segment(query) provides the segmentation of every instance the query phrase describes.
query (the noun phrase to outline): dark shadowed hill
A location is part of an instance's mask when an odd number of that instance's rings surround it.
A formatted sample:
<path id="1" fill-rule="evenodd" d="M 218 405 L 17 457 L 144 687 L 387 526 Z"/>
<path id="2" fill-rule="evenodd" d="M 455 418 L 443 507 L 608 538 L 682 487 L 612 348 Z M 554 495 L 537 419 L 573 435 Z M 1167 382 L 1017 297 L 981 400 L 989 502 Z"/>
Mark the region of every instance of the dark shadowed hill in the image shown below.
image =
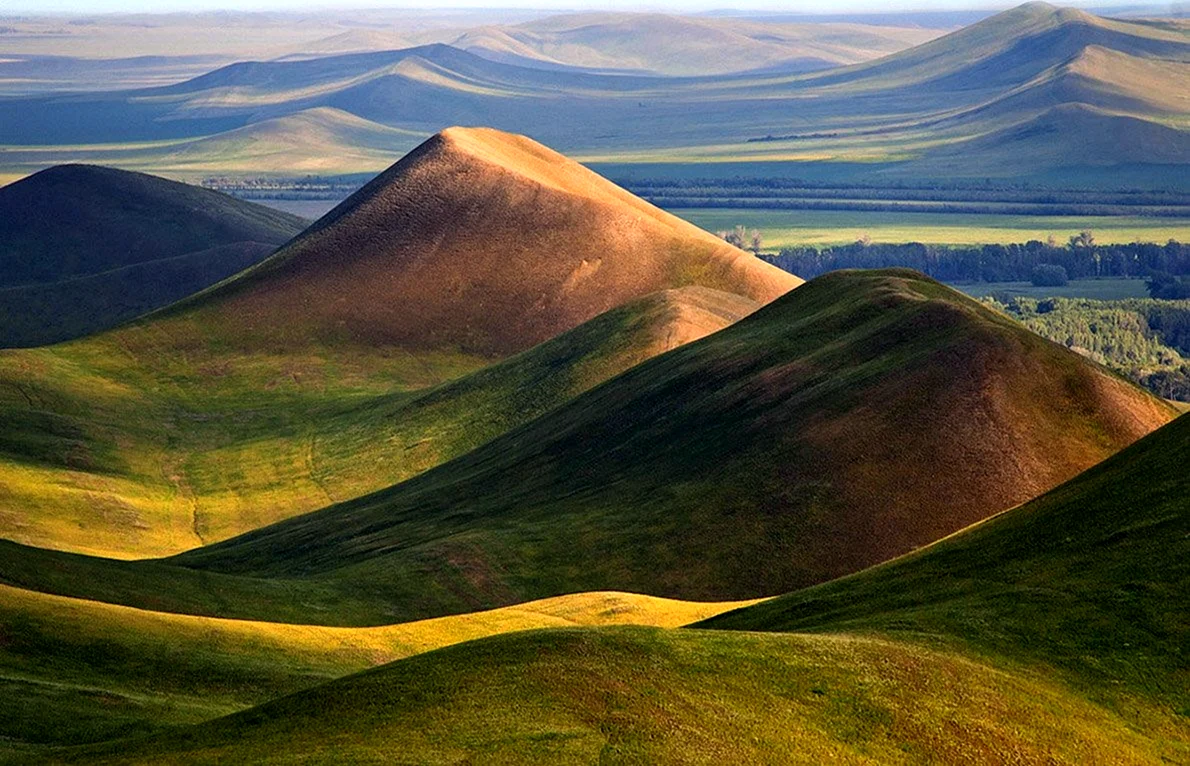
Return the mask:
<path id="1" fill-rule="evenodd" d="M 703 598 L 760 596 L 830 579 L 909 551 L 1050 489 L 1169 420 L 1175 412 L 1164 402 L 936 282 L 911 272 L 839 272 L 819 279 L 725 330 L 636 367 L 544 417 L 436 470 L 380 493 L 185 554 L 172 563 L 218 572 L 369 582 L 399 609 L 416 604 L 417 616 L 571 591 L 610 588 Z"/>
<path id="2" fill-rule="evenodd" d="M 527 138 L 488 129 L 451 128 L 429 140 L 325 216 L 295 241 L 248 273 L 174 310 L 232 342 L 256 347 L 332 338 L 417 349 L 452 348 L 489 356 L 516 352 L 540 343 L 626 301 L 663 289 L 696 285 L 736 294 L 764 304 L 799 284 L 800 280 L 641 200 L 567 158 Z"/>
<path id="3" fill-rule="evenodd" d="M 32 345 L 60 340 L 103 329 L 189 295 L 255 263 L 303 229 L 305 220 L 208 190 L 138 173 L 85 165 L 68 165 L 51 168 L 0 189 L 0 345 Z"/>

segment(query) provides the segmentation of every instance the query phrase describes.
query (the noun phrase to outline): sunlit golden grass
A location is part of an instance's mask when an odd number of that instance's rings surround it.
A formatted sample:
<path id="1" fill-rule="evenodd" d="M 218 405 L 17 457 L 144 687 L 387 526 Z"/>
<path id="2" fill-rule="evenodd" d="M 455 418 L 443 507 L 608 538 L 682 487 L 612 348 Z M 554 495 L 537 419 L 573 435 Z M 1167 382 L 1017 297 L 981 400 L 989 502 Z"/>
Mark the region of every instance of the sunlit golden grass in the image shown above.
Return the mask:
<path id="1" fill-rule="evenodd" d="M 644 625 L 672 628 L 757 602 L 694 603 L 612 592 L 575 594 L 491 611 L 371 628 L 343 628 L 217 619 L 154 612 L 36 593 L 0 584 L 0 738 L 29 743 L 59 743 L 103 738 L 175 724 L 199 722 L 329 679 L 441 647 L 503 633 L 542 628 L 612 625 Z"/>
<path id="2" fill-rule="evenodd" d="M 835 635 L 764 635 L 625 628 L 540 630 L 490 638 L 422 655 L 273 702 L 243 714 L 144 740 L 61 753 L 65 759 L 99 763 L 281 763 L 323 758 L 348 763 L 483 761 L 505 763 L 633 763 L 958 764 L 1148 764 L 1160 762 L 1162 743 L 1149 732 L 1139 732 L 1059 683 L 955 654 L 922 648 L 909 642 Z M 1161 712 L 1145 708 L 1150 720 L 1161 720 Z"/>
<path id="3" fill-rule="evenodd" d="M 758 304 L 741 297 L 696 287 L 651 295 L 607 313 L 546 344 L 488 368 L 489 359 L 444 351 L 317 347 L 286 353 L 245 353 L 208 344 L 202 327 L 186 320 L 144 324 L 94 338 L 46 348 L 0 352 L 0 411 L 7 413 L 9 429 L 0 439 L 0 531 L 14 541 L 123 558 L 171 554 L 392 485 L 463 453 L 648 358 L 719 329 L 753 311 Z"/>

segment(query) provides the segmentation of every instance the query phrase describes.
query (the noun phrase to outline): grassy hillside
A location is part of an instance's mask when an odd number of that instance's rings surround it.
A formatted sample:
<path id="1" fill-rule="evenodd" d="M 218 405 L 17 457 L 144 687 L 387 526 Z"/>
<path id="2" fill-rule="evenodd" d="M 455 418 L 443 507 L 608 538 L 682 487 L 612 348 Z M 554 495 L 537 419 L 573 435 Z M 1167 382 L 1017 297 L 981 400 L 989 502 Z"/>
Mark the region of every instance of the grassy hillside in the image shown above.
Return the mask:
<path id="1" fill-rule="evenodd" d="M 209 291 L 108 334 L 65 345 L 0 355 L 0 404 L 11 426 L 0 440 L 1 532 L 18 542 L 121 557 L 172 554 L 388 486 L 462 453 L 652 355 L 725 326 L 801 281 L 632 196 L 580 166 L 524 138 L 459 129 L 435 139 L 359 192 L 272 258 Z M 590 326 L 453 389 L 428 390 L 564 333 L 608 311 Z"/>
<path id="2" fill-rule="evenodd" d="M 456 643 L 502 633 L 540 628 L 631 624 L 674 627 L 746 604 L 740 602 L 709 604 L 673 601 L 620 593 L 578 594 L 491 611 L 376 628 L 329 628 L 297 624 L 221 620 L 159 613 L 46 595 L 0 586 L 0 629 L 6 640 L 0 650 L 0 669 L 6 682 L 0 685 L 0 760 L 34 752 L 37 746 L 80 743 L 159 731 L 171 726 L 200 722 L 373 666 Z"/>
<path id="3" fill-rule="evenodd" d="M 697 599 L 765 595 L 848 573 L 909 550 L 1029 498 L 1070 477 L 1173 417 L 1167 404 L 929 278 L 908 271 L 840 272 L 820 278 L 725 331 L 647 362 L 475 452 L 393 489 L 181 556 L 176 563 L 218 571 L 276 575 L 310 574 L 384 581 L 398 603 L 409 602 L 404 589 L 423 579 L 492 604 L 574 590 L 628 589 Z M 749 565 L 758 558 L 770 563 L 760 570 Z M 421 587 L 417 601 L 433 603 Z M 556 494 L 563 476 L 568 493 Z"/>
<path id="4" fill-rule="evenodd" d="M 326 755 L 369 763 L 400 755 L 417 760 L 469 757 L 512 762 L 718 762 L 728 753 L 735 760 L 818 762 L 869 763 L 1175 763 L 1190 753 L 1186 724 L 1189 681 L 1183 652 L 1190 634 L 1184 583 L 1190 575 L 1190 480 L 1181 469 L 1190 450 L 1190 417 L 1182 417 L 1050 493 L 907 557 L 831 583 L 713 617 L 698 625 L 718 631 L 621 629 L 549 630 L 484 639 L 409 659 L 272 702 L 248 712 L 149 739 L 62 753 L 65 760 L 211 763 L 230 759 L 275 762 Z"/>
<path id="5" fill-rule="evenodd" d="M 257 242 L 237 242 L 181 255 L 137 263 L 97 273 L 48 282 L 0 288 L 0 346 L 28 347 L 76 338 L 117 325 L 189 296 L 258 263 L 276 250 L 276 245 Z"/>
<path id="6" fill-rule="evenodd" d="M 383 348 L 369 352 L 326 348 L 297 353 L 250 356 L 179 343 L 177 324 L 148 323 L 71 344 L 0 354 L 0 410 L 9 426 L 0 440 L 0 473 L 5 512 L 0 512 L 0 527 L 9 540 L 117 556 L 164 555 L 238 534 L 273 521 L 382 488 L 461 454 L 561 404 L 598 383 L 654 355 L 728 325 L 754 310 L 758 304 L 738 296 L 692 287 L 652 295 L 613 310 L 543 345 L 470 375 L 484 361 L 447 353 L 412 354 Z"/>
<path id="7" fill-rule="evenodd" d="M 100 167 L 73 165 L 51 168 L 0 189 L 0 346 L 26 346 L 58 341 L 101 330 L 201 290 L 256 262 L 299 232 L 307 222 L 299 218 L 211 191 L 147 175 Z"/>
<path id="8" fill-rule="evenodd" d="M 654 631 L 638 629 L 549 630 L 495 637 L 425 654 L 274 701 L 245 713 L 143 740 L 61 752 L 63 760 L 210 763 L 231 759 L 273 763 L 326 755 L 371 763 L 400 755 L 418 761 L 465 757 L 514 762 L 719 762 L 727 753 L 735 760 L 819 762 L 827 758 L 845 763 L 1175 763 L 1190 753 L 1185 719 L 1190 701 L 1184 649 L 1190 636 L 1184 583 L 1190 575 L 1190 480 L 1181 469 L 1190 450 L 1190 417 L 1182 417 L 1050 493 L 915 553 L 850 577 L 716 616 L 697 625 L 717 630 Z"/>
<path id="9" fill-rule="evenodd" d="M 10 545 L 0 548 L 0 580 L 19 587 L 167 611 L 245 618 L 364 625 L 462 612 L 569 592 L 619 589 L 706 600 L 758 597 L 825 580 L 909 551 L 1060 483 L 1174 416 L 1173 408 L 1067 350 L 1043 340 L 1009 319 L 913 272 L 842 272 L 819 279 L 721 332 L 642 363 L 499 438 L 393 488 L 162 562 L 124 564 Z M 370 442 L 403 456 L 403 439 L 365 440 L 343 439 L 345 457 Z M 296 497 L 290 477 L 278 497 Z M 228 457 L 245 466 L 243 452 Z"/>
<path id="10" fill-rule="evenodd" d="M 1143 391 L 964 296 L 912 272 L 839 272 L 819 279 L 719 333 L 646 362 L 473 451 L 393 488 L 159 563 L 123 565 L 8 546 L 0 557 L 0 578 L 21 587 L 165 610 L 292 621 L 301 604 L 328 605 L 315 619 L 360 625 L 460 612 L 575 591 L 618 589 L 695 599 L 754 598 L 829 579 L 911 550 L 1052 487 L 1170 419 L 1175 411 Z"/>
<path id="11" fill-rule="evenodd" d="M 970 658 L 929 650 L 904 642 L 841 636 L 784 636 L 704 631 L 607 628 L 537 631 L 477 641 L 406 660 L 270 703 L 238 715 L 148 739 L 62 752 L 67 762 L 112 763 L 151 761 L 158 763 L 283 762 L 330 759 L 357 763 L 475 761 L 510 763 L 695 763 L 750 762 L 880 764 L 1028 763 L 1158 763 L 1163 743 L 1150 731 L 1137 731 L 1059 683 L 1025 673 L 1012 673 Z M 1160 714 L 1146 707 L 1145 714 L 1160 721 Z"/>
<path id="12" fill-rule="evenodd" d="M 907 557 L 836 582 L 790 594 L 766 604 L 725 615 L 707 624 L 720 629 L 864 633 L 918 638 L 979 655 L 1005 657 L 1039 672 L 1052 674 L 1128 721 L 1149 706 L 1165 710 L 1171 720 L 1162 735 L 1180 739 L 1183 759 L 1188 749 L 1184 717 L 1190 712 L 1190 680 L 1184 655 L 1190 631 L 1185 583 L 1190 574 L 1190 477 L 1183 468 L 1190 451 L 1190 419 L 1184 416 L 1048 494 Z"/>

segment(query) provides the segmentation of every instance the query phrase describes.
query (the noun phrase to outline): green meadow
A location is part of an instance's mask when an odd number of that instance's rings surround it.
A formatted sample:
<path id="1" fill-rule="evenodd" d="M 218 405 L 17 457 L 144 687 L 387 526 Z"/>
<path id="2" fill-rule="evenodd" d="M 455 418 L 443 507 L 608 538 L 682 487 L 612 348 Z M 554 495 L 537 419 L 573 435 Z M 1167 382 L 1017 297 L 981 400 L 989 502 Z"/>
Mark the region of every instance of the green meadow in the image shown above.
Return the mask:
<path id="1" fill-rule="evenodd" d="M 1051 236 L 1061 243 L 1083 230 L 1091 230 L 1100 243 L 1187 241 L 1190 237 L 1190 221 L 1183 219 L 1151 218 L 1124 216 L 1045 216 L 933 213 L 685 208 L 670 211 L 709 231 L 731 230 L 738 225 L 761 231 L 764 250 L 772 251 L 789 246 L 826 246 L 850 244 L 866 236 L 874 243 L 897 243 L 916 242 L 941 245 L 1002 244 L 1021 243 L 1032 240 L 1045 241 Z"/>

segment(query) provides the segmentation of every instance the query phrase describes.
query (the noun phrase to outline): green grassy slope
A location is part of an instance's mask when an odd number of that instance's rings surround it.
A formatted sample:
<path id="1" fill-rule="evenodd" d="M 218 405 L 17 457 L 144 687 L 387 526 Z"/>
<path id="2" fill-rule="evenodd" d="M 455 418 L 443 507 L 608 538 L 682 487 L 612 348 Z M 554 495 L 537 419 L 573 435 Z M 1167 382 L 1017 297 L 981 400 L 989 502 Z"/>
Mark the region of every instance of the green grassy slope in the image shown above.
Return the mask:
<path id="1" fill-rule="evenodd" d="M 574 590 L 629 589 L 679 597 L 718 598 L 766 595 L 848 573 L 910 550 L 1057 485 L 1173 417 L 1172 408 L 1066 349 L 1036 337 L 1009 319 L 919 274 L 895 271 L 840 272 L 820 278 L 720 333 L 637 366 L 567 405 L 447 465 L 386 491 L 183 555 L 173 562 L 216 571 L 275 576 L 309 575 L 383 583 L 394 603 L 434 607 L 429 585 L 491 605 Z"/>
<path id="2" fill-rule="evenodd" d="M 842 636 L 783 636 L 704 631 L 613 628 L 537 631 L 477 641 L 406 660 L 285 698 L 228 718 L 152 738 L 61 752 L 66 762 L 125 763 L 321 762 L 684 763 L 1008 764 L 1159 763 L 1163 743 L 1149 731 L 1135 731 L 1118 718 L 1046 678 L 1005 671 L 971 659 L 898 642 Z"/>
<path id="3" fill-rule="evenodd" d="M 1186 654 L 1190 633 L 1190 597 L 1185 586 L 1190 574 L 1190 476 L 1184 468 L 1190 455 L 1190 417 L 1184 416 L 1048 494 L 907 557 L 835 582 L 798 592 L 709 621 L 706 626 L 730 630 L 750 630 L 872 633 L 931 641 L 976 654 L 1003 657 L 1055 676 L 1128 719 L 1135 707 L 1156 706 L 1173 715 L 1186 749 L 1186 716 L 1190 714 L 1190 682 Z"/>
<path id="4" fill-rule="evenodd" d="M 120 556 L 162 555 L 222 539 L 277 520 L 387 486 L 461 454 L 561 404 L 590 387 L 654 355 L 728 325 L 756 309 L 757 304 L 739 296 L 693 287 L 655 294 L 614 309 L 549 342 L 465 377 L 485 361 L 447 353 L 313 349 L 298 353 L 251 356 L 186 344 L 185 323 L 147 323 L 71 344 L 0 353 L 0 409 L 8 426 L 0 440 L 1 528 L 8 540 Z"/>
<path id="5" fill-rule="evenodd" d="M 195 292 L 255 263 L 304 228 L 305 220 L 208 190 L 136 173 L 92 166 L 70 165 L 52 168 L 0 189 L 0 346 L 27 346 L 59 341 L 107 328 Z"/>
<path id="6" fill-rule="evenodd" d="M 164 610 L 246 618 L 367 624 L 461 612 L 569 592 L 613 589 L 708 600 L 769 595 L 845 574 L 910 550 L 1053 487 L 1174 416 L 1172 408 L 1077 355 L 1034 335 L 1008 318 L 913 272 L 838 272 L 815 281 L 723 331 L 648 361 L 469 453 L 390 489 L 161 562 L 122 564 L 7 545 L 0 556 L 0 579 L 21 587 Z"/>
<path id="7" fill-rule="evenodd" d="M 199 726 L 144 739 L 56 753 L 64 761 L 198 763 L 248 760 L 267 763 L 331 757 L 357 763 L 470 759 L 505 762 L 752 762 L 920 764 L 987 763 L 1151 764 L 1183 762 L 1190 751 L 1190 677 L 1184 655 L 1190 631 L 1185 583 L 1190 574 L 1190 478 L 1183 469 L 1190 450 L 1190 417 L 1182 417 L 1042 497 L 956 534 L 918 553 L 840 580 L 709 618 L 691 630 L 601 629 L 537 631 L 480 640 L 390 664 Z"/>
<path id="8" fill-rule="evenodd" d="M 514 631 L 550 627 L 630 624 L 674 627 L 749 603 L 692 603 L 616 593 L 577 594 L 498 610 L 374 628 L 329 628 L 295 624 L 225 620 L 159 613 L 53 596 L 0 586 L 0 727 L 0 761 L 34 751 L 39 746 L 84 743 L 164 730 L 171 726 L 201 722 L 376 665 L 464 641 Z"/>

